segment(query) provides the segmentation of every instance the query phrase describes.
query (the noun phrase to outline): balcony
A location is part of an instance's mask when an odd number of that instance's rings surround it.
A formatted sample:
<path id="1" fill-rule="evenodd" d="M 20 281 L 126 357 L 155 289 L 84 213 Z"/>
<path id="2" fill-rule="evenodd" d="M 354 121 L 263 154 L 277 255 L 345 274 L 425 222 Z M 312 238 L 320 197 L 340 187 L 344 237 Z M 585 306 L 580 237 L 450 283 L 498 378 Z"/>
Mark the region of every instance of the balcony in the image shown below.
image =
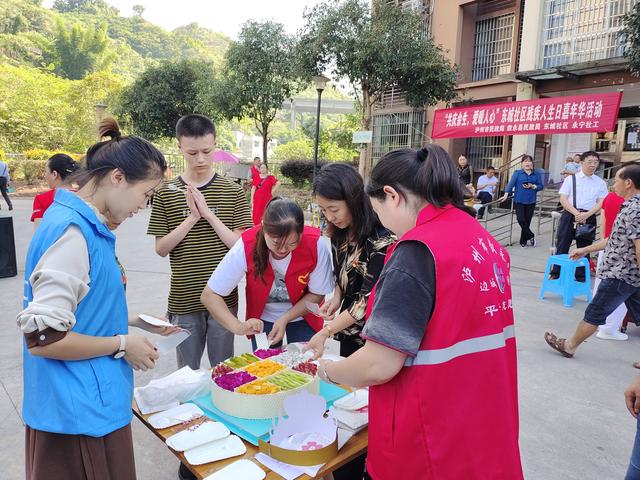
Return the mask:
<path id="1" fill-rule="evenodd" d="M 544 16 L 541 55 L 540 64 L 542 68 L 552 68 L 619 57 L 623 56 L 624 44 L 622 33 L 624 16 L 630 11 L 634 4 L 634 0 L 544 0 Z"/>

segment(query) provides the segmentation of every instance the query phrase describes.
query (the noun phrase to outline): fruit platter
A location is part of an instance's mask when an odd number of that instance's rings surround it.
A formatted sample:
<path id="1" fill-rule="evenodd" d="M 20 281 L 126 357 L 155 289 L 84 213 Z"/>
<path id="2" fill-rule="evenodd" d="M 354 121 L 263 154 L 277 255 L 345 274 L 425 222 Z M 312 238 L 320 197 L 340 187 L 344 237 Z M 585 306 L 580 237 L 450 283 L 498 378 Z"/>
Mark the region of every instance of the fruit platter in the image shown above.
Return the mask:
<path id="1" fill-rule="evenodd" d="M 236 417 L 248 419 L 269 419 L 277 416 L 282 413 L 284 398 L 304 390 L 314 394 L 319 394 L 319 378 L 317 374 L 317 365 L 306 358 L 301 353 L 271 348 L 257 350 L 253 353 L 247 353 L 229 358 L 212 368 L 211 401 L 222 412 Z"/>

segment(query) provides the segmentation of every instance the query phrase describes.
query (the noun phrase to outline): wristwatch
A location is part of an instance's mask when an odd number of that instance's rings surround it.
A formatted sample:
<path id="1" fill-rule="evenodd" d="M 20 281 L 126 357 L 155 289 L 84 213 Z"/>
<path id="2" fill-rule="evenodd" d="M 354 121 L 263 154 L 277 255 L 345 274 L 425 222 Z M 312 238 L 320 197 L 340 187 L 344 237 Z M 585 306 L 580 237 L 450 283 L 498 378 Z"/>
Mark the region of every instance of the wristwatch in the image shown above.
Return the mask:
<path id="1" fill-rule="evenodd" d="M 125 356 L 126 352 L 126 336 L 124 335 L 116 335 L 118 336 L 120 340 L 120 344 L 119 348 L 117 352 L 113 354 L 113 358 L 118 359 L 119 359 Z"/>

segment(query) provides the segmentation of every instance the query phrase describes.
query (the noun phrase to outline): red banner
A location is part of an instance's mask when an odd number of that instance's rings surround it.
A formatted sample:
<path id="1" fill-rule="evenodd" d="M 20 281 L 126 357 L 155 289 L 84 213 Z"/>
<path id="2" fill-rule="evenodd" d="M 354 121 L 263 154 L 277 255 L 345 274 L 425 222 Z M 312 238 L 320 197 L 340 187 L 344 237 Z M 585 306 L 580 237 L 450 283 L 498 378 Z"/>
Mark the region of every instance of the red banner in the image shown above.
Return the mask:
<path id="1" fill-rule="evenodd" d="M 603 94 L 592 94 L 564 97 L 545 98 L 525 101 L 505 102 L 435 110 L 432 131 L 432 138 L 457 138 L 510 135 L 549 134 L 599 132 L 615 131 L 618 112 L 623 92 L 614 92 Z"/>

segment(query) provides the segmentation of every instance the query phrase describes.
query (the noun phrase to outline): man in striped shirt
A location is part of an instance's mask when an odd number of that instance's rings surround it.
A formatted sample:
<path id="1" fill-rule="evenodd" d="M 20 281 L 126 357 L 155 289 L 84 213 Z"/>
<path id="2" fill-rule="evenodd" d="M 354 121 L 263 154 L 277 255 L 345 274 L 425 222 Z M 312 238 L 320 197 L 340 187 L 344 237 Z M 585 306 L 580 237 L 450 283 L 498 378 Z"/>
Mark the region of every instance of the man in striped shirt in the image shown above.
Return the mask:
<path id="1" fill-rule="evenodd" d="M 185 159 L 185 171 L 181 176 L 167 182 L 155 196 L 147 234 L 156 236 L 156 252 L 161 256 L 170 255 L 171 281 L 168 305 L 168 316 L 173 324 L 190 331 L 191 336 L 177 347 L 178 368 L 189 365 L 192 369 L 198 369 L 206 343 L 209 361 L 212 366 L 233 355 L 234 336 L 211 317 L 200 301 L 200 295 L 213 271 L 244 230 L 252 225 L 252 217 L 245 195 L 240 186 L 215 173 L 213 167 L 213 157 L 216 141 L 215 126 L 211 120 L 201 115 L 192 114 L 181 117 L 176 126 L 176 134 L 179 148 Z M 238 300 L 237 289 L 224 299 L 231 310 L 237 312 Z"/>

